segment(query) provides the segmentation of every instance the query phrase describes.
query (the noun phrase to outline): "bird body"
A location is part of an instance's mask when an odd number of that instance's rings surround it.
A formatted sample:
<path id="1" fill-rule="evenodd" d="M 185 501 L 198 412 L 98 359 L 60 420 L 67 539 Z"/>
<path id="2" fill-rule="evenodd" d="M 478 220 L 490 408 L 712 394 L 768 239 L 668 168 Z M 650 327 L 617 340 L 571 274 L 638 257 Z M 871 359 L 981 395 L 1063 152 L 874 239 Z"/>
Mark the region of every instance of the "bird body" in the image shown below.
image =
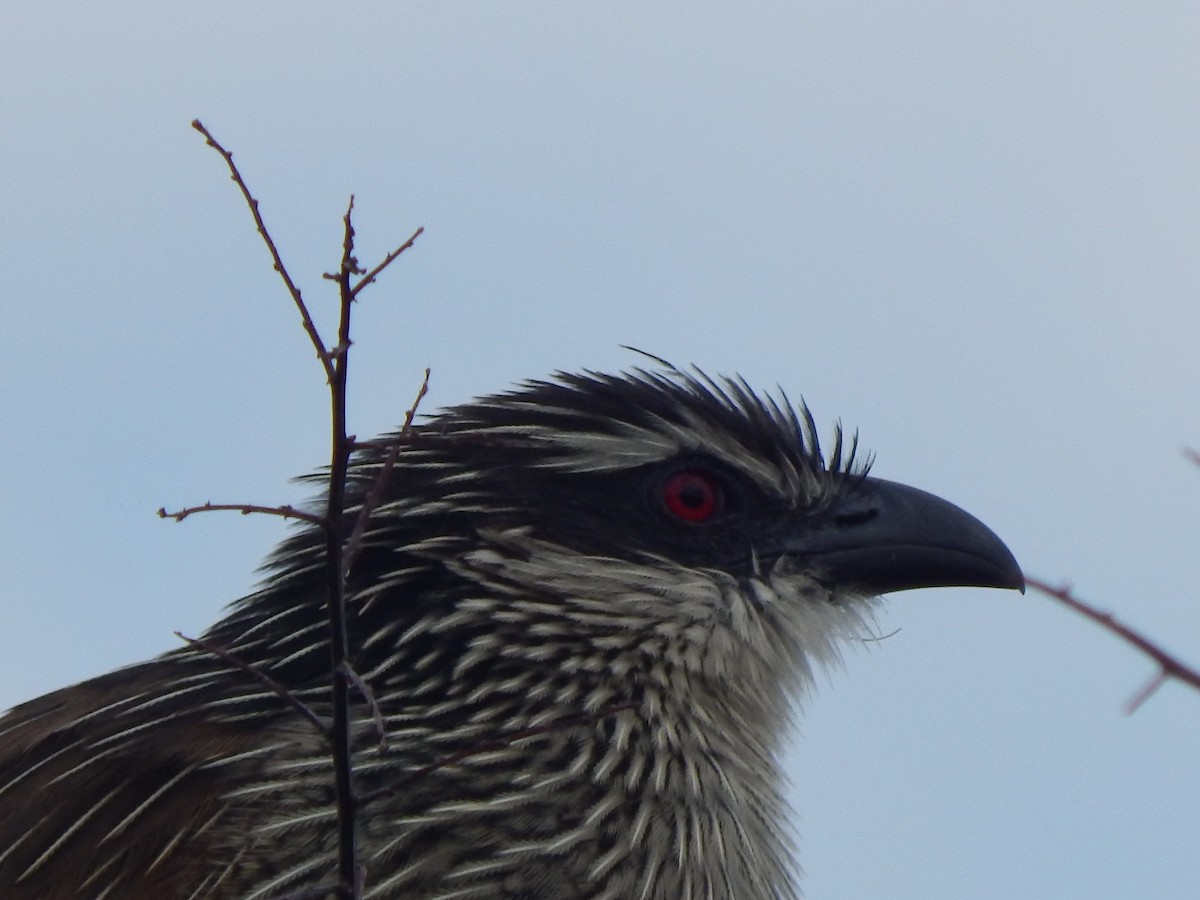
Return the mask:
<path id="1" fill-rule="evenodd" d="M 798 896 L 777 758 L 813 666 L 836 659 L 839 643 L 864 635 L 873 596 L 883 591 L 948 584 L 1021 587 L 1019 568 L 999 539 L 966 513 L 926 493 L 869 477 L 839 432 L 829 459 L 822 455 L 808 410 L 756 395 L 744 383 L 669 372 L 562 376 L 445 411 L 407 434 L 346 583 L 354 668 L 369 687 L 384 725 L 381 736 L 369 703 L 356 704 L 352 739 L 365 898 L 433 900 L 775 900 Z M 267 580 L 195 644 L 28 702 L 0 718 L 0 897 L 16 899 L 280 900 L 334 879 L 337 855 L 335 782 L 325 737 L 261 681 L 205 647 L 215 647 L 272 678 L 320 715 L 329 714 L 322 535 L 302 524 L 271 558 Z M 346 512 L 351 523 L 383 469 L 385 449 L 364 449 L 352 462 Z"/>

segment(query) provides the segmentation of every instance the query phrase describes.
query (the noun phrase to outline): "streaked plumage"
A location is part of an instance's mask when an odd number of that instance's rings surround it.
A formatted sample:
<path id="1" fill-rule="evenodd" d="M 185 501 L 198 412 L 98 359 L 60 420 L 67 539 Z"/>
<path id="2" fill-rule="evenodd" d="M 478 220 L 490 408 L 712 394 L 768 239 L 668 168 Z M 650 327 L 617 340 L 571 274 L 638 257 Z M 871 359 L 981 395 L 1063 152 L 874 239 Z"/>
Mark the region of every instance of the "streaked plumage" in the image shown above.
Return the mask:
<path id="1" fill-rule="evenodd" d="M 670 372 L 620 376 L 566 375 L 447 411 L 414 430 L 371 520 L 348 586 L 356 669 L 372 687 L 386 721 L 387 745 L 381 748 L 366 707 L 360 705 L 356 744 L 367 897 L 454 900 L 772 900 L 797 896 L 777 759 L 790 717 L 814 665 L 836 657 L 838 643 L 861 634 L 872 593 L 941 583 L 1019 587 L 1018 567 L 998 539 L 965 513 L 928 495 L 867 477 L 839 433 L 828 461 L 822 457 L 808 412 L 752 393 L 743 383 Z M 326 748 L 311 726 L 260 683 L 202 650 L 185 648 L 28 702 L 0 719 L 0 896 L 10 900 L 276 898 L 331 878 L 336 866 L 332 773 Z M 301 525 L 272 558 L 264 588 L 240 602 L 204 637 L 279 680 L 320 713 L 328 712 L 320 535 Z M 353 464 L 349 520 L 379 472 L 383 451 L 367 450 Z"/>

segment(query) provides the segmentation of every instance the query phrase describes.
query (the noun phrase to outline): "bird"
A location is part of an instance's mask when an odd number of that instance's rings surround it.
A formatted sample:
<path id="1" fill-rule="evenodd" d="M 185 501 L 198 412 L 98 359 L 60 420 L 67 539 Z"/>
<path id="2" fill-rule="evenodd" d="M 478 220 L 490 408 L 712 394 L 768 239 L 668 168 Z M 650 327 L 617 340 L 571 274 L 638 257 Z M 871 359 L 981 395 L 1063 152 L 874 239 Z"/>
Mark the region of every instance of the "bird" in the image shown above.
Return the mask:
<path id="1" fill-rule="evenodd" d="M 1005 543 L 977 519 L 936 495 L 870 475 L 873 461 L 838 424 L 826 454 L 807 405 L 753 390 L 744 379 L 669 367 L 557 374 L 446 409 L 354 452 L 343 507 L 351 521 L 377 492 L 345 588 L 352 666 L 373 700 L 355 699 L 351 732 L 363 898 L 381 900 L 776 900 L 801 897 L 779 754 L 817 669 L 837 661 L 843 647 L 869 637 L 880 594 L 925 587 L 968 586 L 1024 590 L 1022 571 Z M 196 642 L 18 705 L 0 718 L 0 895 L 8 900 L 262 900 L 331 896 L 337 870 L 336 795 L 328 744 L 288 697 L 327 717 L 331 712 L 321 528 L 299 521 L 266 563 L 260 588 L 237 602 Z"/>

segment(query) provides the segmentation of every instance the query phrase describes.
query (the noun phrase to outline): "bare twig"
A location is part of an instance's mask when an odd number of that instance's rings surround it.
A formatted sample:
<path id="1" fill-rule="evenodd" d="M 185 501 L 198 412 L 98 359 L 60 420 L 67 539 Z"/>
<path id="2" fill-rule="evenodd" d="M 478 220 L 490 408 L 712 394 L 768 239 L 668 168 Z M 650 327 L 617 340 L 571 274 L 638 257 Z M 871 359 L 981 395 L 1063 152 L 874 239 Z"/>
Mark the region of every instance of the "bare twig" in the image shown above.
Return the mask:
<path id="1" fill-rule="evenodd" d="M 1132 714 L 1162 686 L 1168 678 L 1166 670 L 1160 670 L 1158 674 L 1147 682 L 1125 705 L 1124 710 L 1127 715 Z"/>
<path id="2" fill-rule="evenodd" d="M 431 370 L 427 367 L 424 371 L 424 377 L 413 403 L 407 411 L 401 429 L 391 442 L 379 473 L 362 503 L 352 533 L 345 546 L 343 560 L 345 577 L 348 577 L 350 571 L 361 552 L 365 532 L 370 516 L 381 500 L 387 482 L 398 458 L 402 446 L 411 431 L 411 426 L 419 405 L 428 392 L 429 381 Z M 364 446 L 356 443 L 356 448 Z"/>
<path id="3" fill-rule="evenodd" d="M 356 297 L 361 291 L 375 280 L 377 276 L 403 253 L 413 245 L 415 241 L 424 231 L 424 227 L 419 227 L 403 244 L 389 254 L 376 266 L 365 274 L 363 278 L 354 285 L 351 291 L 351 296 Z"/>
<path id="4" fill-rule="evenodd" d="M 332 376 L 329 382 L 331 407 L 332 443 L 326 510 L 325 536 L 326 598 L 332 679 L 333 731 L 332 755 L 335 773 L 339 843 L 339 882 L 348 888 L 350 898 L 359 898 L 358 879 L 357 823 L 358 798 L 354 787 L 351 736 L 350 695 L 351 680 L 347 668 L 349 653 L 342 535 L 346 484 L 353 443 L 346 430 L 346 406 L 352 301 L 350 278 L 359 269 L 353 257 L 354 231 L 352 223 L 353 197 L 351 197 L 344 219 L 344 237 L 342 262 L 336 278 L 339 288 L 338 354 L 332 360 Z"/>
<path id="5" fill-rule="evenodd" d="M 325 513 L 319 516 L 287 506 L 269 507 L 250 504 L 206 504 L 172 513 L 161 507 L 158 515 L 179 521 L 196 512 L 223 509 L 300 519 L 318 526 L 324 531 L 326 596 L 331 664 L 332 725 L 327 724 L 282 685 L 263 672 L 210 643 L 183 638 L 258 679 L 318 726 L 330 742 L 337 799 L 338 859 L 338 882 L 300 890 L 294 897 L 323 896 L 333 893 L 344 900 L 359 900 L 363 893 L 364 869 L 358 862 L 357 837 L 358 798 L 354 786 L 351 723 L 351 687 L 358 689 L 371 712 L 383 748 L 387 748 L 385 720 L 373 692 L 350 665 L 346 601 L 346 575 L 361 543 L 361 532 L 378 497 L 374 489 L 360 513 L 351 540 L 343 542 L 346 491 L 351 455 L 358 446 L 353 435 L 347 433 L 347 389 L 351 339 L 351 310 L 356 296 L 411 245 L 424 229 L 418 228 L 411 237 L 367 273 L 354 257 L 353 195 L 344 214 L 343 252 L 338 271 L 324 276 L 338 284 L 339 312 L 337 342 L 329 348 L 319 334 L 299 290 L 291 278 L 259 212 L 259 203 L 251 194 L 229 153 L 197 119 L 191 125 L 222 155 L 251 212 L 257 228 L 301 316 L 304 327 L 324 369 L 330 393 L 331 427 L 331 452 Z M 406 419 L 400 436 L 381 470 L 380 482 L 389 476 L 403 437 L 407 436 L 416 409 L 428 386 L 429 370 Z M 355 276 L 363 276 L 356 284 L 350 283 Z"/>
<path id="6" fill-rule="evenodd" d="M 305 719 L 310 722 L 319 733 L 327 739 L 330 735 L 330 725 L 311 708 L 285 687 L 261 669 L 246 662 L 217 645 L 202 639 L 191 638 L 175 630 L 176 636 L 190 645 L 200 649 L 218 658 L 231 667 L 246 673 L 258 681 L 283 700 Z"/>
<path id="7" fill-rule="evenodd" d="M 1167 680 L 1176 679 L 1200 691 L 1200 672 L 1184 663 L 1149 639 L 1119 621 L 1110 613 L 1102 611 L 1081 600 L 1074 595 L 1069 586 L 1056 587 L 1034 578 L 1025 578 L 1029 586 L 1058 601 L 1102 626 L 1155 661 L 1161 670 L 1125 705 L 1126 714 L 1130 714 L 1138 708 Z"/>
<path id="8" fill-rule="evenodd" d="M 369 685 L 364 681 L 351 664 L 347 660 L 342 666 L 344 672 L 350 680 L 352 685 L 358 690 L 368 707 L 373 719 L 377 734 L 380 750 L 385 752 L 388 748 L 387 735 L 384 718 L 376 697 Z"/>
<path id="9" fill-rule="evenodd" d="M 291 278 L 259 212 L 259 203 L 250 192 L 233 160 L 233 155 L 218 142 L 198 119 L 192 121 L 192 127 L 204 136 L 208 145 L 221 154 L 230 170 L 232 179 L 240 189 L 254 219 L 256 226 L 272 257 L 274 269 L 280 274 L 302 318 L 303 326 L 315 349 L 325 371 L 327 379 L 332 382 L 334 376 L 333 363 L 302 298 L 300 291 Z"/>
<path id="10" fill-rule="evenodd" d="M 168 518 L 180 522 L 194 514 L 213 511 L 236 511 L 244 515 L 262 514 L 300 520 L 319 525 L 324 525 L 324 518 L 295 508 L 290 505 L 284 505 L 272 507 L 253 504 L 215 504 L 208 502 L 199 506 L 187 507 L 171 513 L 161 506 L 156 514 L 161 518 Z"/>

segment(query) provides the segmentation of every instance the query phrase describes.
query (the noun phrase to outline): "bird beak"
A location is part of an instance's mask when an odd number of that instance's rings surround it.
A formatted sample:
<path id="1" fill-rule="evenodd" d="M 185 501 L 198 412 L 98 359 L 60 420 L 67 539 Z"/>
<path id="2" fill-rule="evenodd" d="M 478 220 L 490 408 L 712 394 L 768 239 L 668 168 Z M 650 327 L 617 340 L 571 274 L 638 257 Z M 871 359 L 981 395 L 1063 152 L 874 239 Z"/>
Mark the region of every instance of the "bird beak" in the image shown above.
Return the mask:
<path id="1" fill-rule="evenodd" d="M 926 587 L 970 586 L 1018 589 L 1024 593 L 1025 581 L 1019 566 L 1009 549 L 987 526 L 958 507 L 932 494 L 898 483 L 866 477 L 858 489 L 838 499 L 818 517 L 809 520 L 802 533 L 793 535 L 786 543 L 787 550 L 830 582 L 874 594 Z"/>

